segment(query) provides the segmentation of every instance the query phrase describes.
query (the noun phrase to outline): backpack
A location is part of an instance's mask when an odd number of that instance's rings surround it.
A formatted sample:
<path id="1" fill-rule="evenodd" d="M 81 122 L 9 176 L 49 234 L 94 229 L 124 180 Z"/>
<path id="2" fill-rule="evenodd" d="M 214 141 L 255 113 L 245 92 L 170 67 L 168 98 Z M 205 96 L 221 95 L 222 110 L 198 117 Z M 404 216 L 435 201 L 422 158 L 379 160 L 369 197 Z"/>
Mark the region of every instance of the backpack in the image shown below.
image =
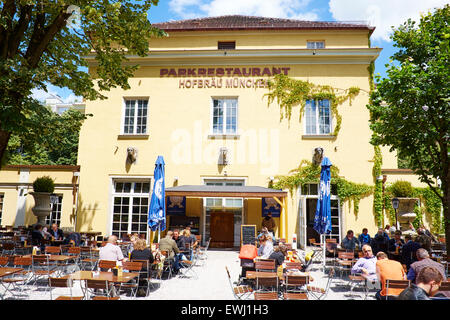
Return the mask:
<path id="1" fill-rule="evenodd" d="M 242 259 L 247 259 L 252 260 L 257 257 L 257 250 L 256 246 L 248 244 L 242 246 L 239 254 L 239 258 Z"/>

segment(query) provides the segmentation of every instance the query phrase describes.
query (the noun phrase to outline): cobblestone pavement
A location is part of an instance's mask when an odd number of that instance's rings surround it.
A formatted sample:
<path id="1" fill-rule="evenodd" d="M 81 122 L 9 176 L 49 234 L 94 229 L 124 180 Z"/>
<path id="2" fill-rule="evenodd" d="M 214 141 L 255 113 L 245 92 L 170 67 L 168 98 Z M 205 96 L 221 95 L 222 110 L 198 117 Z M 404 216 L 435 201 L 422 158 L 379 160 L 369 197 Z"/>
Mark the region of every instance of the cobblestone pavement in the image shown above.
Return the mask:
<path id="1" fill-rule="evenodd" d="M 230 271 L 231 277 L 233 281 L 237 281 L 241 272 L 240 262 L 237 250 L 218 250 L 210 249 L 208 252 L 208 258 L 206 262 L 203 266 L 196 266 L 192 269 L 198 277 L 193 277 L 185 278 L 177 276 L 167 280 L 163 280 L 158 288 L 152 289 L 148 297 L 140 298 L 132 298 L 125 295 L 121 295 L 122 300 L 136 299 L 137 300 L 234 300 L 234 299 L 225 268 L 226 265 Z M 346 276 L 341 279 L 339 273 L 332 281 L 329 292 L 325 300 L 364 300 L 364 289 L 357 287 L 351 291 Z M 11 295 L 7 294 L 4 299 L 50 300 L 50 292 L 42 288 L 27 290 L 25 295 L 14 299 Z M 322 271 L 322 264 L 318 263 L 313 263 L 309 271 L 314 280 L 311 284 L 318 287 L 325 287 L 327 282 L 327 278 Z M 82 295 L 82 293 L 79 281 L 75 281 L 73 292 L 73 296 Z M 66 288 L 55 288 L 53 291 L 53 297 L 67 293 Z M 375 290 L 372 290 L 367 297 L 367 300 L 374 300 Z M 1 288 L 0 293 L 3 294 L 3 288 Z"/>

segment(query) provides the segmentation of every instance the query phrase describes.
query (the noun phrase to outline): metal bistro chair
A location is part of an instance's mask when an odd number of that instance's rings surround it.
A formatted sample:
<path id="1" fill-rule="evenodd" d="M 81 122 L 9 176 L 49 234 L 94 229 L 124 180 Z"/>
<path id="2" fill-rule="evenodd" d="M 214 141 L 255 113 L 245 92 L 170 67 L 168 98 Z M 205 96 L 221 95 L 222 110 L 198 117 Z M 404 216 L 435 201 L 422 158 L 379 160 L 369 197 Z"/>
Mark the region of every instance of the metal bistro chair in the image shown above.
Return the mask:
<path id="1" fill-rule="evenodd" d="M 161 276 L 162 279 L 163 275 L 163 274 L 167 272 L 167 279 L 170 279 L 172 276 L 172 271 L 173 267 L 174 259 L 169 256 L 169 252 L 164 250 L 162 251 L 160 251 L 161 259 L 163 259 L 163 266 Z"/>
<path id="2" fill-rule="evenodd" d="M 352 251 L 338 251 L 338 256 L 336 260 L 336 267 L 340 272 L 340 277 L 342 278 L 343 273 L 348 272 L 350 272 L 355 261 L 354 256 L 354 252 Z"/>
<path id="3" fill-rule="evenodd" d="M 259 260 L 255 260 L 255 267 L 256 271 L 257 271 L 276 272 L 275 261 L 276 260 L 270 259 L 257 259 Z"/>
<path id="4" fill-rule="evenodd" d="M 274 275 L 269 277 L 267 276 L 261 277 L 257 276 L 256 279 L 256 287 L 255 294 L 258 292 L 265 292 L 269 291 L 276 292 L 278 295 L 279 287 L 279 281 L 278 276 L 275 272 Z"/>
<path id="5" fill-rule="evenodd" d="M 130 281 L 126 283 L 121 283 L 119 287 L 119 292 L 122 290 L 130 290 L 130 295 L 134 297 L 136 297 L 137 291 L 138 291 L 140 278 L 143 265 L 141 262 L 136 262 L 126 261 L 122 263 L 123 270 L 126 270 L 130 272 L 135 272 L 139 274 L 137 278 Z"/>
<path id="6" fill-rule="evenodd" d="M 58 270 L 54 264 L 50 262 L 49 257 L 48 255 L 32 255 L 32 263 L 33 285 L 36 286 L 39 279 L 46 278 L 50 277 L 52 275 L 58 271 Z M 46 289 L 48 285 L 48 281 L 46 281 Z"/>
<path id="7" fill-rule="evenodd" d="M 7 277 L 0 280 L 0 282 L 5 289 L 3 296 L 6 292 L 10 292 L 13 296 L 18 297 L 12 290 L 19 290 L 20 294 L 24 292 L 25 286 L 27 286 L 30 281 L 32 274 L 31 267 L 32 269 L 32 261 L 31 257 L 27 257 L 16 256 L 14 259 L 14 268 L 20 268 L 25 269 L 18 273 L 13 274 L 11 277 Z M 13 287 L 10 289 L 11 285 Z"/>
<path id="8" fill-rule="evenodd" d="M 291 275 L 287 274 L 286 273 L 284 287 L 285 285 L 285 293 L 306 293 L 307 291 L 306 287 L 309 283 L 309 276 L 305 275 Z"/>
<path id="9" fill-rule="evenodd" d="M 50 297 L 52 301 L 53 299 L 53 293 L 52 293 L 54 288 L 69 288 L 69 295 L 61 295 L 57 297 L 53 300 L 81 300 L 85 297 L 83 296 L 73 296 L 72 292 L 73 284 L 73 280 L 70 278 L 57 278 L 49 277 Z"/>
<path id="10" fill-rule="evenodd" d="M 386 279 L 386 297 L 390 297 L 395 299 L 399 296 L 396 294 L 392 294 L 392 292 L 390 292 L 390 289 L 399 289 L 403 290 L 411 286 L 411 281 L 409 280 L 396 280 Z"/>
<path id="11" fill-rule="evenodd" d="M 92 271 L 96 269 L 98 262 L 99 258 L 98 251 L 94 249 L 89 246 L 83 246 L 81 247 L 80 248 L 80 257 L 81 261 L 80 262 L 82 271 L 83 270 L 88 270 Z"/>
<path id="12" fill-rule="evenodd" d="M 276 292 L 255 292 L 254 295 L 254 299 L 257 300 L 278 300 L 278 293 Z"/>
<path id="13" fill-rule="evenodd" d="M 226 271 L 227 273 L 228 279 L 234 298 L 238 300 L 245 300 L 249 298 L 252 294 L 253 292 L 253 288 L 252 290 L 251 286 L 245 285 L 237 285 L 235 286 L 232 281 L 231 278 L 229 270 L 227 266 L 225 266 Z"/>
<path id="14" fill-rule="evenodd" d="M 208 253 L 209 246 L 211 241 L 211 236 L 206 243 L 206 246 L 204 247 L 199 246 L 196 251 L 198 253 L 196 253 L 199 263 L 201 266 L 205 264 L 208 257 L 207 253 Z"/>
<path id="15" fill-rule="evenodd" d="M 85 297 L 87 299 L 91 299 L 96 300 L 94 299 L 98 296 L 103 296 L 105 300 L 109 300 L 111 297 L 111 293 L 113 286 L 114 285 L 107 280 L 88 279 L 84 281 Z"/>
<path id="16" fill-rule="evenodd" d="M 325 288 L 321 287 L 313 286 L 309 285 L 307 286 L 308 296 L 310 296 L 314 298 L 314 299 L 321 300 L 325 299 L 328 293 L 333 279 L 335 274 L 335 272 L 334 268 L 330 268 L 329 274 L 328 275 L 328 279 Z"/>
<path id="17" fill-rule="evenodd" d="M 101 271 L 107 271 L 116 267 L 117 266 L 117 262 L 116 261 L 104 260 L 99 260 L 98 263 L 98 267 L 100 270 Z"/>

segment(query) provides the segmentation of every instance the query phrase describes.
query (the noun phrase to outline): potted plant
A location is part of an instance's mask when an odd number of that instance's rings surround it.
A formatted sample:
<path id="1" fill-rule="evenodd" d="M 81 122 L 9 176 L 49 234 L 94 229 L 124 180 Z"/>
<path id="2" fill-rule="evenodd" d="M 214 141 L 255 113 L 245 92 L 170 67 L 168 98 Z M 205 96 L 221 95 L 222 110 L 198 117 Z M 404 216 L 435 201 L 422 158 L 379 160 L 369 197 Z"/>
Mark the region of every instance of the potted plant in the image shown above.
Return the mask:
<path id="1" fill-rule="evenodd" d="M 416 219 L 416 213 L 414 213 L 414 208 L 416 204 L 419 199 L 413 197 L 414 193 L 414 189 L 409 181 L 397 181 L 391 185 L 390 190 L 392 193 L 393 197 L 398 199 L 399 203 L 397 211 L 397 215 L 400 226 L 400 230 L 405 233 L 413 233 L 409 228 L 409 224 Z"/>
<path id="2" fill-rule="evenodd" d="M 34 197 L 35 203 L 34 207 L 32 209 L 33 214 L 37 217 L 39 224 L 45 224 L 45 218 L 50 215 L 52 209 L 51 206 L 51 202 L 50 197 L 54 190 L 54 182 L 52 178 L 48 176 L 44 176 L 42 177 L 38 177 L 33 183 L 33 192 L 29 193 Z"/>

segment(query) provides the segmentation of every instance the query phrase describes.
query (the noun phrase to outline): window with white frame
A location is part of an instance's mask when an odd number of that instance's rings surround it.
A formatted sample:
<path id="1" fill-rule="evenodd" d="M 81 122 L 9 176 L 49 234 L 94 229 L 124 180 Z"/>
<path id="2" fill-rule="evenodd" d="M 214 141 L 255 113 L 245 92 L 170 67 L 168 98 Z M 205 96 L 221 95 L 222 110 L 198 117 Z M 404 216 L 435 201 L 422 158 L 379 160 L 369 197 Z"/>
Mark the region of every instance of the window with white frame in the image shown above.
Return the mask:
<path id="1" fill-rule="evenodd" d="M 148 99 L 124 99 L 124 108 L 125 108 L 124 112 L 123 125 L 123 134 L 147 134 L 147 125 L 148 103 Z"/>
<path id="2" fill-rule="evenodd" d="M 237 134 L 237 98 L 213 98 L 212 103 L 212 134 Z"/>
<path id="3" fill-rule="evenodd" d="M 55 202 L 52 202 L 52 210 L 50 215 L 46 217 L 45 222 L 47 225 L 51 225 L 55 223 L 59 226 L 61 221 L 62 203 L 63 196 L 61 194 L 57 194 L 55 198 Z"/>
<path id="4" fill-rule="evenodd" d="M 150 186 L 150 181 L 121 181 L 114 181 L 113 202 L 112 234 L 120 237 L 124 234 L 138 233 L 141 234 L 147 234 L 147 222 L 149 202 Z"/>
<path id="5" fill-rule="evenodd" d="M 327 98 L 323 100 L 307 100 L 305 107 L 305 135 L 322 135 L 331 134 L 332 130 L 332 123 L 330 102 Z"/>
<path id="6" fill-rule="evenodd" d="M 2 223 L 2 218 L 3 208 L 4 198 L 4 194 L 2 193 L 0 193 L 0 226 Z"/>
<path id="7" fill-rule="evenodd" d="M 325 42 L 323 41 L 307 41 L 307 49 L 324 49 L 325 47 Z"/>

